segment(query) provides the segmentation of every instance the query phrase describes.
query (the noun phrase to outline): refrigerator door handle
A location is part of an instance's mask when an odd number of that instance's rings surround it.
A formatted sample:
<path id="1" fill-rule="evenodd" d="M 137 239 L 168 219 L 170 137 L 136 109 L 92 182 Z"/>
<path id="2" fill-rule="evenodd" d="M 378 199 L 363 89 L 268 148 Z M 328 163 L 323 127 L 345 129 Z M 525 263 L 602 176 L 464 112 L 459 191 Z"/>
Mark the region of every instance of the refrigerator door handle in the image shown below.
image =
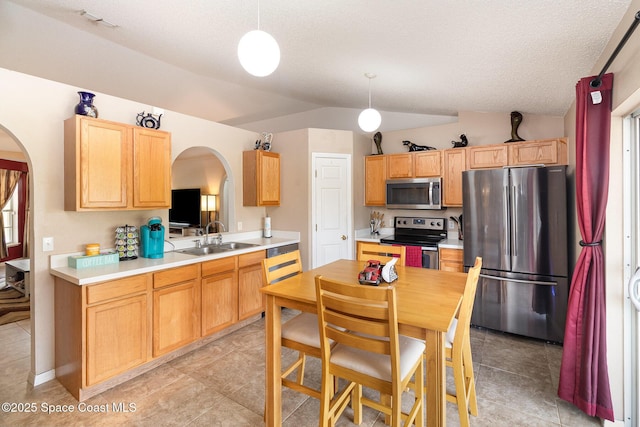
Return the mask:
<path id="1" fill-rule="evenodd" d="M 516 187 L 514 184 L 510 189 L 510 196 L 511 214 L 513 218 L 509 228 L 510 233 L 511 245 L 511 256 L 518 256 L 517 249 L 517 244 L 516 240 L 517 236 L 517 232 L 516 228 L 518 224 L 517 210 L 516 199 Z"/>
<path id="2" fill-rule="evenodd" d="M 532 280 L 512 279 L 507 278 L 488 275 L 484 274 L 480 274 L 479 277 L 485 278 L 498 281 L 504 281 L 509 282 L 526 284 L 541 285 L 557 286 L 559 284 L 555 281 L 536 281 Z"/>
<path id="3" fill-rule="evenodd" d="M 637 311 L 640 311 L 640 296 L 638 286 L 640 282 L 640 268 L 638 268 L 630 280 L 628 286 L 629 296 L 632 303 Z"/>
<path id="4" fill-rule="evenodd" d="M 512 230 L 513 222 L 509 214 L 509 208 L 510 200 L 509 193 L 510 193 L 508 185 L 504 187 L 504 194 L 503 213 L 504 217 L 507 222 L 507 230 L 509 230 L 509 235 L 513 234 Z M 509 261 L 509 267 L 510 269 L 512 264 L 511 253 L 511 236 L 505 236 L 503 239 L 505 243 L 505 257 L 508 257 Z"/>

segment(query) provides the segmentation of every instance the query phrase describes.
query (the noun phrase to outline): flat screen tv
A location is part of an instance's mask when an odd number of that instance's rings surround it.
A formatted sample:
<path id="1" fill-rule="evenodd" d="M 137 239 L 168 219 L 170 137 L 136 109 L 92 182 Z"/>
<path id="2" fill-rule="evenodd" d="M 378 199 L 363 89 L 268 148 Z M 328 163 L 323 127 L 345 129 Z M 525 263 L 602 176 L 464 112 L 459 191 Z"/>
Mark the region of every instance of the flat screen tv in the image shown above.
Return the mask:
<path id="1" fill-rule="evenodd" d="M 194 227 L 201 227 L 201 189 L 174 189 L 172 192 L 172 198 L 171 207 L 169 211 L 169 221 L 171 226 Z"/>

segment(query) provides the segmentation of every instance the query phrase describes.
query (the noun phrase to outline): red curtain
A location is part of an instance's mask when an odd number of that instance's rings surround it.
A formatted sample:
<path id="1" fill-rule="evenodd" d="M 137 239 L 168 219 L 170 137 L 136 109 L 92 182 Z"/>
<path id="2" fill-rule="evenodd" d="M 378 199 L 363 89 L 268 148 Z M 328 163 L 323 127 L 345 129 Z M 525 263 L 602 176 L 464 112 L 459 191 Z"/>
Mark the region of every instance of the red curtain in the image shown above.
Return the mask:
<path id="1" fill-rule="evenodd" d="M 605 74 L 599 87 L 590 87 L 593 77 L 580 79 L 576 87 L 576 203 L 578 211 L 578 223 L 582 238 L 580 242 L 582 248 L 574 270 L 569 297 L 563 353 L 558 392 L 559 397 L 573 404 L 589 415 L 614 421 L 613 409 L 610 392 L 606 353 L 606 322 L 604 260 L 601 242 L 605 224 L 605 212 L 608 195 L 609 171 L 609 152 L 613 74 Z"/>

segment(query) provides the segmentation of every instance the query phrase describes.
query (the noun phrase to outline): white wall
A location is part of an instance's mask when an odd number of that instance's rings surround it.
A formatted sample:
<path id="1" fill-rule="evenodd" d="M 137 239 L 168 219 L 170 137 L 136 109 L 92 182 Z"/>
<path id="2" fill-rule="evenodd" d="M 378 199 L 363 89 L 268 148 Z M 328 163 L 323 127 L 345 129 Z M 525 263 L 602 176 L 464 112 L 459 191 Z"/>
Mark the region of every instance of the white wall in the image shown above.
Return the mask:
<path id="1" fill-rule="evenodd" d="M 45 374 L 54 368 L 54 349 L 53 278 L 49 274 L 49 255 L 81 251 L 87 242 L 98 242 L 103 247 L 114 247 L 114 227 L 123 224 L 144 224 L 149 216 L 157 215 L 167 219 L 167 210 L 112 212 L 66 212 L 63 208 L 63 121 L 73 115 L 74 107 L 78 101 L 77 88 L 0 68 L 0 91 L 2 98 L 0 105 L 0 127 L 6 130 L 25 151 L 31 176 L 30 199 L 33 214 L 30 232 L 32 244 L 30 248 L 32 288 L 32 335 L 33 345 L 31 375 Z M 242 150 L 251 150 L 258 135 L 254 133 L 166 110 L 162 120 L 162 129 L 172 133 L 172 158 L 187 148 L 195 145 L 210 147 L 222 155 L 232 171 L 236 219 L 243 222 L 245 231 L 261 229 L 262 208 L 242 207 Z M 96 92 L 95 102 L 101 118 L 134 125 L 136 114 L 144 110 L 150 111 L 150 106 Z M 54 238 L 54 252 L 42 252 L 42 240 L 45 236 Z"/>

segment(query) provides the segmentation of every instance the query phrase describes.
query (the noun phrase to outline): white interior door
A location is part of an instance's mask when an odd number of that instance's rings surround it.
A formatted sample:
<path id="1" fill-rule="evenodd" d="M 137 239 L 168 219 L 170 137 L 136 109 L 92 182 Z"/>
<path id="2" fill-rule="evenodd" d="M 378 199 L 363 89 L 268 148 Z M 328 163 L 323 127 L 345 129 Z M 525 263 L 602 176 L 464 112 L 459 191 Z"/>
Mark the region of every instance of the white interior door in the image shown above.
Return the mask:
<path id="1" fill-rule="evenodd" d="M 352 213 L 351 156 L 346 154 L 329 154 L 313 153 L 312 158 L 313 181 L 312 192 L 312 225 L 313 268 L 329 263 L 338 259 L 353 258 L 352 221 Z"/>

